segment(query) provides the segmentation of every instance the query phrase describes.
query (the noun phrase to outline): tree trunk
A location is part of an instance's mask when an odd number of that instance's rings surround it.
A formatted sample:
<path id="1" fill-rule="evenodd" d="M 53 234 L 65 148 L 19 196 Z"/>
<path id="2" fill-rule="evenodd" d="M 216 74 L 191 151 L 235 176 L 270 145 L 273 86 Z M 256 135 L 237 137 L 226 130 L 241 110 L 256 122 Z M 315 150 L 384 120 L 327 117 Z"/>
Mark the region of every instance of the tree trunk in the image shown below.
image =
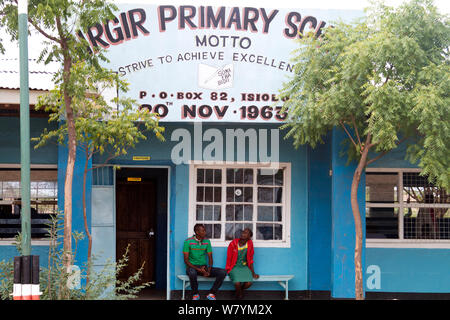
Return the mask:
<path id="1" fill-rule="evenodd" d="M 88 286 L 89 282 L 91 267 L 91 260 L 92 242 L 92 238 L 88 225 L 86 209 L 86 181 L 88 169 L 88 163 L 90 158 L 91 158 L 88 145 L 87 147 L 86 145 L 86 154 L 85 165 L 83 175 L 83 198 L 82 202 L 83 208 L 83 214 L 85 230 L 86 234 L 88 238 L 88 253 L 87 260 L 88 264 L 86 279 L 86 287 Z"/>
<path id="2" fill-rule="evenodd" d="M 65 110 L 68 133 L 68 154 L 64 190 L 64 237 L 63 241 L 64 255 L 64 263 L 68 273 L 72 264 L 72 193 L 72 189 L 74 169 L 76 158 L 76 134 L 74 114 L 72 103 L 72 98 L 69 92 L 71 68 L 72 66 L 72 59 L 70 56 L 68 46 L 66 41 L 64 38 L 61 43 L 64 56 L 63 86 L 63 90 Z M 59 26 L 59 21 L 57 18 L 58 28 Z"/>
<path id="3" fill-rule="evenodd" d="M 66 169 L 65 185 L 64 202 L 64 249 L 66 256 L 66 265 L 68 268 L 71 264 L 71 260 L 72 241 L 71 236 L 72 230 L 72 189 L 74 166 L 76 158 L 76 144 L 74 140 L 74 133 L 72 133 L 75 129 L 70 127 L 74 127 L 73 120 L 73 116 L 69 116 L 69 112 L 67 112 L 68 133 L 68 157 Z"/>
<path id="4" fill-rule="evenodd" d="M 364 298 L 363 284 L 362 261 L 363 232 L 362 227 L 362 221 L 358 204 L 358 188 L 362 174 L 367 162 L 367 158 L 370 147 L 371 136 L 368 135 L 357 167 L 355 170 L 351 186 L 351 203 L 352 211 L 354 219 L 355 227 L 355 253 L 354 257 L 355 269 L 355 294 L 356 300 L 363 300 Z"/>
<path id="5" fill-rule="evenodd" d="M 63 57 L 63 79 L 62 88 L 64 99 L 65 113 L 68 131 L 68 155 L 64 188 L 64 236 L 63 240 L 64 258 L 64 266 L 66 267 L 66 271 L 69 272 L 72 261 L 72 188 L 74 168 L 76 157 L 76 133 L 74 115 L 72 104 L 72 97 L 69 91 L 71 76 L 72 59 L 69 48 L 68 42 L 61 23 L 60 17 L 58 15 L 55 20 L 58 31 L 60 37 L 59 42 L 61 46 Z"/>
<path id="6" fill-rule="evenodd" d="M 71 104 L 71 99 L 66 91 L 64 94 L 66 103 L 66 118 L 68 130 L 68 154 L 64 190 L 64 241 L 65 265 L 68 271 L 72 263 L 72 192 L 73 176 L 76 157 L 76 135 L 73 111 Z"/>

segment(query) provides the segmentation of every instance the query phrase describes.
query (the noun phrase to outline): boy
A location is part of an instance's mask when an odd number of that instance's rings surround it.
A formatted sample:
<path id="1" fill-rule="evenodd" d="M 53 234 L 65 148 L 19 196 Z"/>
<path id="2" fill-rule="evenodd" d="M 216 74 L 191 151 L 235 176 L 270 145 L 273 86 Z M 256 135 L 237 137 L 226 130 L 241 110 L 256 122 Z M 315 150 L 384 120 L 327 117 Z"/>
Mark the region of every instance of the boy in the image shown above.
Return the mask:
<path id="1" fill-rule="evenodd" d="M 210 240 L 205 238 L 206 236 L 206 232 L 205 227 L 201 224 L 195 224 L 194 229 L 195 235 L 185 240 L 183 248 L 184 261 L 187 267 L 186 272 L 189 277 L 191 286 L 193 293 L 193 300 L 199 300 L 200 296 L 198 290 L 197 276 L 199 275 L 207 277 L 216 277 L 215 281 L 207 297 L 208 300 L 216 300 L 215 294 L 222 284 L 226 274 L 225 269 L 211 267 L 213 266 L 212 249 Z M 208 264 L 207 261 L 206 256 L 208 256 Z"/>

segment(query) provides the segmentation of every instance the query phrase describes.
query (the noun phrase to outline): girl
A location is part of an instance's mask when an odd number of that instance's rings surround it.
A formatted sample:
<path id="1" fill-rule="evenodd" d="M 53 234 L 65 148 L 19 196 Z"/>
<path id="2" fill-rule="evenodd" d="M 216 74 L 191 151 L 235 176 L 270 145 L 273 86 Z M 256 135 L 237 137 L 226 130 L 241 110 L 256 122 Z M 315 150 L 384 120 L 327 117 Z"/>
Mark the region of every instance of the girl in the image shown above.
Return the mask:
<path id="1" fill-rule="evenodd" d="M 243 290 L 248 289 L 252 284 L 253 279 L 257 279 L 260 277 L 254 272 L 253 263 L 254 246 L 251 238 L 253 234 L 248 227 L 241 232 L 241 237 L 233 240 L 228 246 L 227 255 L 226 270 L 229 276 L 234 283 L 236 291 L 236 299 L 242 299 L 243 295 Z"/>

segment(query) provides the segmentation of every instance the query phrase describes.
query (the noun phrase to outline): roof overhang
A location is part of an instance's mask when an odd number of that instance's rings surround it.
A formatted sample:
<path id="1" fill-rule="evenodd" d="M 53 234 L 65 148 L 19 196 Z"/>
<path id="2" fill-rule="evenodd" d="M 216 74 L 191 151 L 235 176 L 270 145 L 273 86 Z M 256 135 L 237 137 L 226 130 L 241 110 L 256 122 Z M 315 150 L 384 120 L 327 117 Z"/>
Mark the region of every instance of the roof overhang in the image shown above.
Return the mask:
<path id="1" fill-rule="evenodd" d="M 20 104 L 20 90 L 18 89 L 8 89 L 0 88 L 0 105 L 7 105 Z M 48 93 L 48 91 L 46 90 L 31 90 L 30 88 L 29 93 L 29 101 L 30 105 L 36 105 L 38 100 L 38 97 L 43 94 Z"/>

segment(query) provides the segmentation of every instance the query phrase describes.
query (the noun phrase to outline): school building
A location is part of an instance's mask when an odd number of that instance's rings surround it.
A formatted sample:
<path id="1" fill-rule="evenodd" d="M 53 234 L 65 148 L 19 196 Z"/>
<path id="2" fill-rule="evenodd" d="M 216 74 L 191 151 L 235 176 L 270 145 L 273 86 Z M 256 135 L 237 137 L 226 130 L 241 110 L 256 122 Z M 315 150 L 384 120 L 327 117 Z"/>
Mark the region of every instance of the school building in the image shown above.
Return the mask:
<path id="1" fill-rule="evenodd" d="M 355 167 L 340 151 L 346 134 L 337 127 L 331 131 L 323 144 L 313 149 L 307 146 L 295 148 L 279 127 L 283 123 L 282 104 L 276 97 L 281 86 L 294 72 L 290 53 L 299 45 L 295 40 L 299 32 L 311 31 L 320 36 L 321 29 L 339 18 L 349 21 L 363 15 L 361 11 L 192 6 L 120 5 L 117 18 L 79 33 L 92 47 L 105 47 L 112 68 L 125 77 L 130 84 L 129 96 L 137 100 L 141 106 L 161 114 L 161 125 L 165 127 L 165 143 L 150 134 L 127 154 L 105 164 L 105 157 L 95 156 L 90 162 L 86 190 L 89 227 L 92 232 L 96 271 L 101 269 L 108 259 L 117 260 L 130 243 L 129 275 L 145 262 L 143 281 L 152 281 L 167 299 L 179 299 L 183 284 L 177 276 L 185 274 L 182 248 L 184 240 L 193 234 L 193 225 L 203 223 L 212 242 L 215 267 L 225 267 L 227 245 L 247 226 L 253 230 L 255 272 L 261 275 L 294 275 L 289 282 L 289 297 L 354 298 L 354 249 L 355 233 L 350 201 L 350 187 Z M 404 145 L 371 164 L 361 182 L 358 201 L 363 220 L 364 239 L 363 254 L 364 291 L 368 298 L 387 298 L 411 294 L 450 295 L 450 204 L 447 194 L 418 175 L 421 169 L 405 160 Z M 20 167 L 19 88 L 17 64 L 2 58 L 0 72 L 0 259 L 9 259 L 17 255 L 12 239 L 20 229 Z M 45 266 L 49 243 L 41 220 L 64 206 L 64 181 L 68 152 L 64 145 L 51 145 L 31 150 L 32 254 L 41 255 L 41 264 Z M 73 189 L 73 230 L 83 231 L 82 196 L 83 154 L 80 150 L 75 166 Z M 38 95 L 50 90 L 51 71 L 30 61 L 30 103 L 32 109 Z M 31 111 L 31 137 L 37 137 L 46 128 L 56 128 L 45 113 Z M 273 292 L 279 290 L 281 300 L 284 290 L 277 282 L 256 282 L 250 290 Z M 78 244 L 76 263 L 81 266 L 87 259 L 87 240 Z M 226 282 L 220 290 L 234 290 L 232 283 Z M 200 283 L 200 289 L 207 289 L 211 284 Z"/>

